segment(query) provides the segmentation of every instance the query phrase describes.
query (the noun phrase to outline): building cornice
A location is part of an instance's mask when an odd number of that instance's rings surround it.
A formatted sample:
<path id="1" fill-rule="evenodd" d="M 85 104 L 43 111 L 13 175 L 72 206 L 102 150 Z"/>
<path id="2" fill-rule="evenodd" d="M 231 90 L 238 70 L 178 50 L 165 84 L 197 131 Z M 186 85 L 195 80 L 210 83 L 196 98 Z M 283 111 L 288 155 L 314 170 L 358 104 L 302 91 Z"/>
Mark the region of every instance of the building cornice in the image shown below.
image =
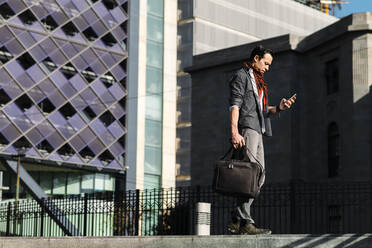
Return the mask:
<path id="1" fill-rule="evenodd" d="M 351 32 L 372 32 L 372 13 L 368 12 L 361 13 L 358 13 L 347 16 L 332 24 L 324 28 L 305 37 L 289 34 L 241 45 L 220 50 L 194 56 L 193 59 L 193 66 L 185 68 L 185 72 L 193 72 L 204 69 L 241 61 L 246 60 L 249 56 L 251 51 L 255 46 L 260 45 L 270 48 L 277 54 L 282 52 L 289 51 L 304 53 L 318 46 L 334 39 L 338 38 Z"/>

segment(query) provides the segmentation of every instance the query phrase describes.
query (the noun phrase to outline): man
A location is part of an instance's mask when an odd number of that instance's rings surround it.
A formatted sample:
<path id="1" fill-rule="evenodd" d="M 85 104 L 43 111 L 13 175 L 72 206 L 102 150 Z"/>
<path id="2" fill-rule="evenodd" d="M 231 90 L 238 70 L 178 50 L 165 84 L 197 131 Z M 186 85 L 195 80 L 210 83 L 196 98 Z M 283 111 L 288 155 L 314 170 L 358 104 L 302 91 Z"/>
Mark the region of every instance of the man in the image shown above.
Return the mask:
<path id="1" fill-rule="evenodd" d="M 249 61 L 244 63 L 244 67 L 237 71 L 232 78 L 230 82 L 230 114 L 232 143 L 235 149 L 242 148 L 243 152 L 244 160 L 255 162 L 259 164 L 262 171 L 262 175 L 259 181 L 259 186 L 262 187 L 265 177 L 264 149 L 263 144 L 262 135 L 268 136 L 272 135 L 269 116 L 290 108 L 296 98 L 295 94 L 288 100 L 283 98 L 277 106 L 268 106 L 268 92 L 266 84 L 263 77 L 264 73 L 268 71 L 274 56 L 272 50 L 264 48 L 263 46 L 257 46 L 251 53 Z M 271 234 L 270 230 L 256 227 L 250 213 L 250 209 L 253 199 L 239 197 L 237 200 L 237 207 L 233 213 L 232 220 L 228 225 L 228 230 L 234 234 Z"/>

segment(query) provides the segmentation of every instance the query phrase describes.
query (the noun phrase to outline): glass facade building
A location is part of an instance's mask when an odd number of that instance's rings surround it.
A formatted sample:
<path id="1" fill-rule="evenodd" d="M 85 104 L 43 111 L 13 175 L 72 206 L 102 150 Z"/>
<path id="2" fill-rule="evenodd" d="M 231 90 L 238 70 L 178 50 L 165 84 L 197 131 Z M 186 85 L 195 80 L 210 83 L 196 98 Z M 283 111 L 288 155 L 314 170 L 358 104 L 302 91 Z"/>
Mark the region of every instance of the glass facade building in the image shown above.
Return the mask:
<path id="1" fill-rule="evenodd" d="M 126 138 L 127 143 L 126 152 L 126 164 L 129 168 L 126 173 L 126 189 L 144 189 L 164 187 L 175 187 L 176 130 L 176 119 L 177 67 L 177 1 L 171 0 L 142 0 L 140 1 L 130 1 L 130 24 L 128 72 L 128 86 L 127 109 L 128 115 L 127 124 L 128 132 Z"/>
<path id="2" fill-rule="evenodd" d="M 163 31 L 164 5 L 163 0 L 147 0 L 147 33 L 146 84 L 146 93 L 145 138 L 145 154 L 144 187 L 147 188 L 157 188 L 161 186 L 162 158 L 162 133 L 163 99 L 163 55 L 164 51 L 163 46 Z"/>
<path id="3" fill-rule="evenodd" d="M 105 170 L 123 171 L 125 162 L 125 137 L 127 132 L 126 123 L 127 70 L 128 20 L 128 0 L 7 0 L 0 2 L 0 123 L 0 155 L 16 155 L 22 152 L 29 158 L 46 161 L 53 161 L 60 165 L 67 164 L 71 167 L 91 166 Z M 86 182 L 80 177 L 81 184 Z"/>

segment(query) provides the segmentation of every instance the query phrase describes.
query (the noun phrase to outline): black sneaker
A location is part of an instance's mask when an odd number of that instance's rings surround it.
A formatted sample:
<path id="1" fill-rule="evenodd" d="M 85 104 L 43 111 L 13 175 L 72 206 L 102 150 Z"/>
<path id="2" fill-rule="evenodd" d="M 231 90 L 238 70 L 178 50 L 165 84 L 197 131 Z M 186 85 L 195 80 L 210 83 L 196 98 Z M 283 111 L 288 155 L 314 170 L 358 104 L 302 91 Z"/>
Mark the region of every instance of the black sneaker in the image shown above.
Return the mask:
<path id="1" fill-rule="evenodd" d="M 240 221 L 230 221 L 227 226 L 228 231 L 232 234 L 239 234 L 240 230 Z"/>
<path id="2" fill-rule="evenodd" d="M 265 229 L 257 228 L 254 224 L 250 223 L 248 224 L 246 224 L 241 227 L 240 226 L 239 234 L 246 235 L 257 235 L 264 234 L 268 235 L 271 234 L 271 230 L 267 229 Z"/>

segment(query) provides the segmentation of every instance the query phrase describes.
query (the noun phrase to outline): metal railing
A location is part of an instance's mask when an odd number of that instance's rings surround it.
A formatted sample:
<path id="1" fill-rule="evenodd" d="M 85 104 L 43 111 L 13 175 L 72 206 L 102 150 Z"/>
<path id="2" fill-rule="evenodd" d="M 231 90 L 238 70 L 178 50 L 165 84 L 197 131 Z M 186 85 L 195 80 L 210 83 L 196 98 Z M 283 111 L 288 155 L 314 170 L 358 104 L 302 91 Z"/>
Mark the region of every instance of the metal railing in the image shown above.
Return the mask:
<path id="1" fill-rule="evenodd" d="M 293 0 L 295 1 L 308 6 L 315 9 L 320 10 L 320 2 L 318 3 L 314 2 L 316 1 L 304 0 Z"/>
<path id="2" fill-rule="evenodd" d="M 110 236 L 123 235 L 127 236 L 142 235 L 190 235 L 195 233 L 195 208 L 197 202 L 210 202 L 212 207 L 211 216 L 211 234 L 227 234 L 226 226 L 230 218 L 230 213 L 234 209 L 236 200 L 232 197 L 219 195 L 209 187 L 186 187 L 182 188 L 127 191 L 121 194 L 110 194 L 57 197 L 45 199 L 39 204 L 35 201 L 30 199 L 18 201 L 18 206 L 14 201 L 0 203 L 0 234 L 4 236 L 65 236 L 64 232 L 48 215 L 43 206 L 47 204 L 57 206 L 62 214 L 78 229 L 80 234 L 84 236 Z M 299 182 L 288 184 L 273 184 L 264 186 L 260 196 L 253 203 L 253 215 L 258 225 L 272 229 L 274 233 L 310 233 L 314 234 L 329 233 L 366 233 L 372 231 L 372 184 L 368 182 L 350 183 L 304 183 Z"/>

